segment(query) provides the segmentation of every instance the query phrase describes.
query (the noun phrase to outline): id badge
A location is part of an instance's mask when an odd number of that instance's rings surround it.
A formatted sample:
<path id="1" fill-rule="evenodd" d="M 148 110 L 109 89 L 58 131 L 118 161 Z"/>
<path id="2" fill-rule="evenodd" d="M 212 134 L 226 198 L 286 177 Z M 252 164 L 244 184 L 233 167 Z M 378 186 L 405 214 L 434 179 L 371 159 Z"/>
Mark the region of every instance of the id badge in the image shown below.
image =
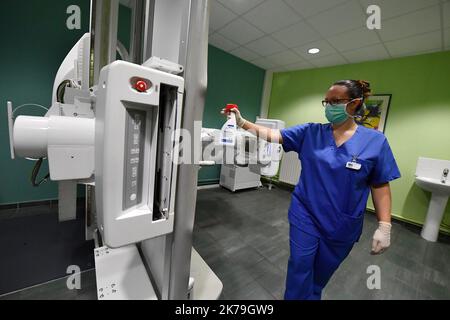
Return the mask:
<path id="1" fill-rule="evenodd" d="M 361 169 L 361 164 L 354 161 L 349 161 L 351 162 L 347 162 L 346 167 L 346 168 L 358 171 L 359 170 Z"/>

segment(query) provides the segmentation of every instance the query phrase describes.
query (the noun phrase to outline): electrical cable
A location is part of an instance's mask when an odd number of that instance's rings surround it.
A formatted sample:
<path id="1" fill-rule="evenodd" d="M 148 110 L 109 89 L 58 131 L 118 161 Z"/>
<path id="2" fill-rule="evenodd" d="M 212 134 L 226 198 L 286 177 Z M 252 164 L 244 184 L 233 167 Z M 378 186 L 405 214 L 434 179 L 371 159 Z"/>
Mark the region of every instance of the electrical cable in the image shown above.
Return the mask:
<path id="1" fill-rule="evenodd" d="M 14 109 L 12 113 L 12 118 L 16 112 L 20 109 L 27 106 L 35 106 L 43 109 L 47 111 L 48 111 L 48 108 L 45 107 L 41 105 L 37 104 L 27 103 L 29 104 L 23 104 L 15 108 Z"/>
<path id="2" fill-rule="evenodd" d="M 72 82 L 71 80 L 63 80 L 59 85 L 56 92 L 56 98 L 57 102 L 62 103 L 64 103 L 64 98 L 65 88 L 71 86 Z"/>
<path id="3" fill-rule="evenodd" d="M 30 178 L 33 187 L 37 187 L 41 185 L 42 183 L 47 182 L 50 176 L 49 173 L 45 175 L 42 179 L 39 180 L 39 182 L 36 182 L 43 160 L 43 158 L 39 158 L 35 164 L 32 170 L 31 179 Z"/>

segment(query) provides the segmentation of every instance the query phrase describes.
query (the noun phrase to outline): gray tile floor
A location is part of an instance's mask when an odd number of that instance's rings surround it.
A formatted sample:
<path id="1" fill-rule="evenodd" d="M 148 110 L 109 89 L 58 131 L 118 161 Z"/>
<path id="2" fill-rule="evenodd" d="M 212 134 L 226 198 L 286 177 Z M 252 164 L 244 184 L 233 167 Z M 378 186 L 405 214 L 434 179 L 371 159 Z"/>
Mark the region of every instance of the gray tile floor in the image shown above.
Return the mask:
<path id="1" fill-rule="evenodd" d="M 234 194 L 220 188 L 202 190 L 198 192 L 196 222 L 194 230 L 194 247 L 217 274 L 224 284 L 223 299 L 282 299 L 284 291 L 285 279 L 289 250 L 287 212 L 291 192 L 279 188 L 242 191 Z M 366 213 L 363 235 L 350 254 L 334 275 L 324 291 L 323 299 L 450 299 L 450 242 L 448 237 L 443 237 L 436 243 L 427 242 L 420 237 L 420 229 L 401 223 L 394 223 L 391 248 L 382 255 L 374 256 L 370 255 L 371 237 L 377 225 L 375 215 Z M 67 291 L 65 278 L 45 284 L 2 297 L 4 299 L 96 299 L 95 271 L 88 271 L 82 274 L 82 291 Z M 380 266 L 381 273 L 381 289 L 369 290 L 366 285 L 368 277 L 367 268 L 372 265 Z"/>
<path id="2" fill-rule="evenodd" d="M 287 213 L 291 192 L 277 188 L 270 191 L 266 189 L 243 191 L 233 194 L 223 189 L 205 190 L 199 193 L 194 240 L 194 245 L 198 251 L 222 280 L 224 284 L 224 299 L 279 299 L 283 297 L 289 248 Z M 381 255 L 370 255 L 372 236 L 377 226 L 375 214 L 366 213 L 363 235 L 350 254 L 333 276 L 324 291 L 323 299 L 450 299 L 450 243 L 447 237 L 441 237 L 440 242 L 434 243 L 427 242 L 420 237 L 420 228 L 394 222 L 391 248 Z M 367 286 L 368 273 L 367 268 L 372 265 L 379 265 L 381 273 L 381 289 L 369 290 Z"/>

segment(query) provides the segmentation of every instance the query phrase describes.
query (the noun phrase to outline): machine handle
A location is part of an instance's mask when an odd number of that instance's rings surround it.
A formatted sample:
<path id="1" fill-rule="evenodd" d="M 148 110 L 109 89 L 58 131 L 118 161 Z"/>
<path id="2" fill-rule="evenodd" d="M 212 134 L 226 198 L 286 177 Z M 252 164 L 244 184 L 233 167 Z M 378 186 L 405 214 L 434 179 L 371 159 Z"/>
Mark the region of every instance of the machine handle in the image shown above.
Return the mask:
<path id="1" fill-rule="evenodd" d="M 214 161 L 199 161 L 199 165 L 202 166 L 213 166 L 217 163 Z"/>
<path id="2" fill-rule="evenodd" d="M 9 139 L 10 149 L 11 159 L 15 159 L 14 147 L 13 140 L 13 112 L 12 103 L 11 101 L 7 101 L 7 112 L 9 135 Z"/>

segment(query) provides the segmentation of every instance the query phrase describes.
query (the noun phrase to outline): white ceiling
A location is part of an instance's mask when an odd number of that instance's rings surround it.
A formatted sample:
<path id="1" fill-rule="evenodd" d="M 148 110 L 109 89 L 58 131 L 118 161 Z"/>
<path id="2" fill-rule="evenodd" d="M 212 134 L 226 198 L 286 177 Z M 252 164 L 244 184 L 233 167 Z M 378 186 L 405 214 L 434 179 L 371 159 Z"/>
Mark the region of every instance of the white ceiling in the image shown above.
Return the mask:
<path id="1" fill-rule="evenodd" d="M 276 71 L 286 71 L 386 59 L 439 51 L 450 50 L 450 0 L 211 0 L 210 32 L 210 44 L 265 69 Z M 373 4 L 380 6 L 382 21 L 381 30 L 368 30 L 366 26 L 367 15 L 366 8 Z M 307 50 L 313 47 L 321 49 L 321 53 L 314 55 L 307 54 Z"/>

